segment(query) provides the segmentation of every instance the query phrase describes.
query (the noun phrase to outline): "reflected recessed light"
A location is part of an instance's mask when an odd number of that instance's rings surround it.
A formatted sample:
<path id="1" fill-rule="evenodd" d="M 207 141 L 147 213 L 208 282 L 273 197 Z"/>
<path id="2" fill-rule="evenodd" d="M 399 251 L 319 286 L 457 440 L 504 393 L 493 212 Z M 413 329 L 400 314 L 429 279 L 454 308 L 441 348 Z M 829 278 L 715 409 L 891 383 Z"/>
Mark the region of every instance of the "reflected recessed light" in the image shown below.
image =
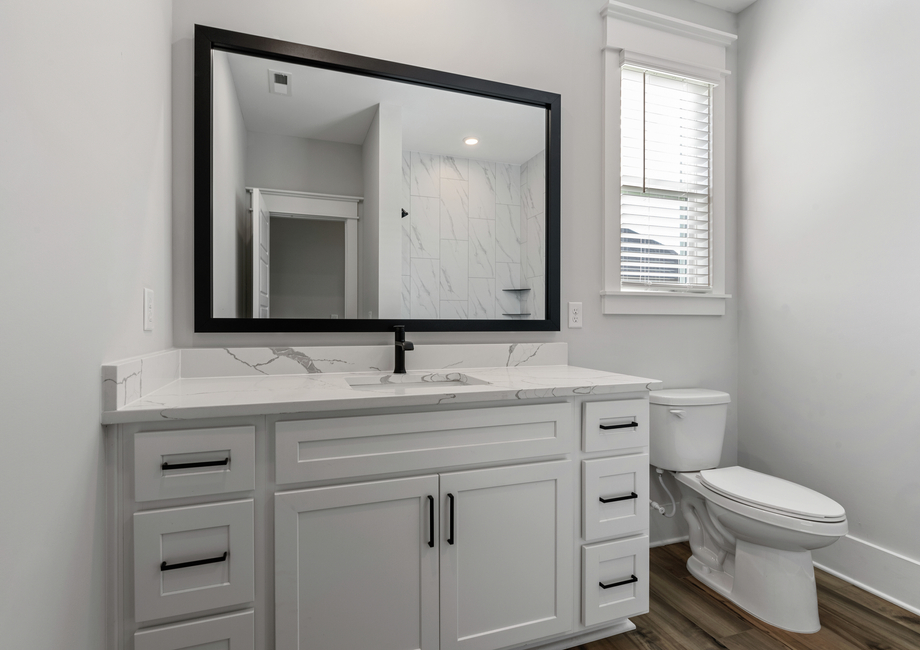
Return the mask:
<path id="1" fill-rule="evenodd" d="M 478 143 L 478 139 L 474 137 L 469 137 L 464 139 L 464 143 L 468 145 L 474 145 Z"/>

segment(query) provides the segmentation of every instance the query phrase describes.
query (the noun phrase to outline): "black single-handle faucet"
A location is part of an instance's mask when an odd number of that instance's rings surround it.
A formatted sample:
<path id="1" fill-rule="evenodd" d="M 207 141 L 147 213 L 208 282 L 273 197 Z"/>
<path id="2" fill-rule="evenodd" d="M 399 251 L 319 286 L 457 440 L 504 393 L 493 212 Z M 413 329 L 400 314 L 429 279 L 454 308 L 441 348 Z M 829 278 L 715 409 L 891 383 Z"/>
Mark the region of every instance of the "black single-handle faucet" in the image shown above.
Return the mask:
<path id="1" fill-rule="evenodd" d="M 405 340 L 405 325 L 395 326 L 395 363 L 394 374 L 406 374 L 405 361 L 405 352 L 415 349 L 413 343 Z"/>

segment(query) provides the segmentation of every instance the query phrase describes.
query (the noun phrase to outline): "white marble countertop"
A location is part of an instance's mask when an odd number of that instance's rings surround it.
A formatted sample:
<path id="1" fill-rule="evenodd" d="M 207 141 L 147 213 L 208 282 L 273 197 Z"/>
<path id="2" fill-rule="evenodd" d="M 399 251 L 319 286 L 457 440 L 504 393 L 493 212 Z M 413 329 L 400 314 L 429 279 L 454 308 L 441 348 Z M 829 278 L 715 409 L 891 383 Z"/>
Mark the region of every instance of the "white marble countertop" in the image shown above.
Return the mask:
<path id="1" fill-rule="evenodd" d="M 519 365 L 517 366 L 429 370 L 410 370 L 408 378 L 375 371 L 354 372 L 239 376 L 180 377 L 122 406 L 102 412 L 102 424 L 273 414 L 521 400 L 587 395 L 611 395 L 657 388 L 661 383 L 655 380 L 565 365 Z M 458 385 L 466 376 L 480 384 Z"/>

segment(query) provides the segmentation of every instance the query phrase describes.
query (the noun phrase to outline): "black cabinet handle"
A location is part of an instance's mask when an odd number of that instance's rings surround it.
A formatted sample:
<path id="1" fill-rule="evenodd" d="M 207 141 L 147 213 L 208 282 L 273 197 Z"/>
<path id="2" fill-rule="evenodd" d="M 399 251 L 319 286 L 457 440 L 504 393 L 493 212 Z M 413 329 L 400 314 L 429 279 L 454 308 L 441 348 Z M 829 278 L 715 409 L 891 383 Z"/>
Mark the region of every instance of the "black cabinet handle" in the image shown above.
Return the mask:
<path id="1" fill-rule="evenodd" d="M 600 588 L 607 589 L 628 584 L 638 582 L 638 578 L 634 575 L 631 575 L 631 578 L 621 581 L 606 585 L 599 581 Z"/>
<path id="2" fill-rule="evenodd" d="M 630 495 L 606 499 L 602 497 L 598 498 L 601 503 L 608 503 L 638 498 L 638 496 L 635 492 L 631 492 Z"/>
<path id="3" fill-rule="evenodd" d="M 638 427 L 640 425 L 634 421 L 626 424 L 608 425 L 600 424 L 599 428 L 603 430 L 609 430 Z"/>
<path id="4" fill-rule="evenodd" d="M 429 537 L 428 546 L 434 548 L 434 497 L 428 494 L 429 508 Z"/>
<path id="5" fill-rule="evenodd" d="M 162 463 L 161 468 L 162 470 L 185 469 L 202 467 L 225 466 L 229 464 L 230 458 L 228 457 L 221 460 L 171 464 L 167 462 Z"/>
<path id="6" fill-rule="evenodd" d="M 161 571 L 165 571 L 179 569 L 208 564 L 226 561 L 229 552 L 225 551 L 221 556 L 199 560 L 180 563 L 170 565 L 165 561 L 161 562 L 160 569 Z"/>
<path id="7" fill-rule="evenodd" d="M 447 540 L 449 544 L 453 545 L 455 541 L 454 532 L 454 498 L 452 494 L 448 493 L 447 495 L 449 502 L 449 535 Z"/>

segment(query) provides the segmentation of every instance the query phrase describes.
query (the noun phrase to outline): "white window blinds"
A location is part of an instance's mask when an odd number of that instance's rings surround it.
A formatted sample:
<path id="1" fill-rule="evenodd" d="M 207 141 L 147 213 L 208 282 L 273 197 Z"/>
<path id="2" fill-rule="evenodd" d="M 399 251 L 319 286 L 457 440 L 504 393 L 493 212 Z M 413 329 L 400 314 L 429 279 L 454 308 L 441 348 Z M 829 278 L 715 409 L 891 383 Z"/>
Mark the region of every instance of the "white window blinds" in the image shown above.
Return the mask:
<path id="1" fill-rule="evenodd" d="M 711 290 L 710 260 L 711 84 L 631 66 L 623 66 L 621 92 L 621 284 L 691 291 Z"/>

